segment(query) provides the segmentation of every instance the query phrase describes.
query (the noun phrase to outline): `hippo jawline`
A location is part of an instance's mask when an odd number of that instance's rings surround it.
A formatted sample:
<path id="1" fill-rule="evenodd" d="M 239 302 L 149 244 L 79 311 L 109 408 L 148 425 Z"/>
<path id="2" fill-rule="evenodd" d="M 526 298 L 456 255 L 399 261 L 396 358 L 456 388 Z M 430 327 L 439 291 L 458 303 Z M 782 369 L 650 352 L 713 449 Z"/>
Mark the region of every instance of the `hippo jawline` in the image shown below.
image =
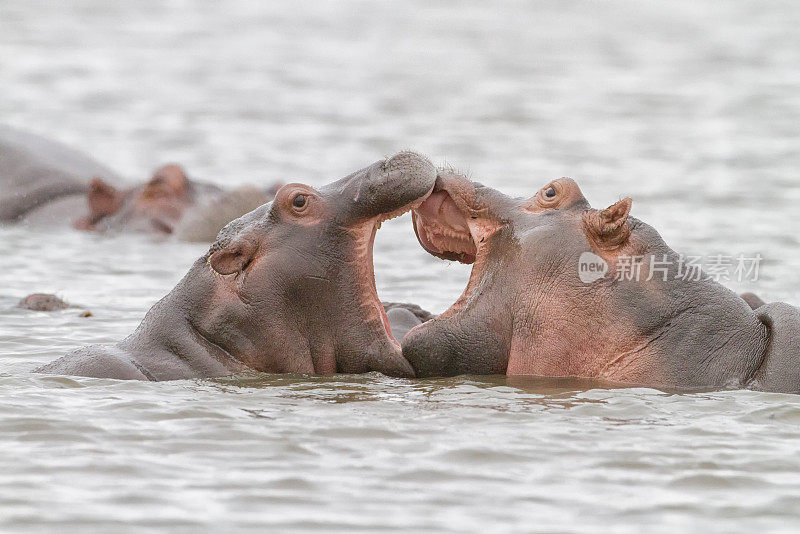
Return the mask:
<path id="1" fill-rule="evenodd" d="M 438 180 L 433 192 L 412 212 L 413 224 L 420 244 L 429 254 L 443 259 L 472 265 L 470 277 L 462 295 L 440 317 L 444 318 L 455 314 L 462 309 L 474 291 L 485 269 L 486 259 L 486 240 L 503 225 L 495 221 L 492 215 L 471 205 L 457 190 L 452 191 Z"/>

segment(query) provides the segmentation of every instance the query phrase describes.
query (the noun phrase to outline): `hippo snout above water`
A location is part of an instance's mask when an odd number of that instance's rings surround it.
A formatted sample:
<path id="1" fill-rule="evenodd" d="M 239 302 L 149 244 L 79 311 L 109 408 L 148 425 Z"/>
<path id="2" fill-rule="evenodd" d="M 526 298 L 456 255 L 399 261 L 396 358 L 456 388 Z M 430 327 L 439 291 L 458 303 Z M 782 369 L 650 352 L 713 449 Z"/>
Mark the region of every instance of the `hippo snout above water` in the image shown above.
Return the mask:
<path id="1" fill-rule="evenodd" d="M 413 376 L 413 371 L 392 334 L 390 322 L 376 292 L 372 256 L 375 235 L 382 222 L 413 209 L 426 199 L 435 185 L 436 169 L 427 158 L 413 152 L 402 152 L 318 189 L 297 182 L 281 187 L 273 201 L 228 224 L 206 254 L 198 260 L 176 287 L 150 310 L 134 333 L 116 345 L 83 347 L 38 370 L 46 373 L 129 379 L 164 380 L 225 375 L 247 369 L 276 373 L 332 374 L 376 371 L 395 376 Z"/>

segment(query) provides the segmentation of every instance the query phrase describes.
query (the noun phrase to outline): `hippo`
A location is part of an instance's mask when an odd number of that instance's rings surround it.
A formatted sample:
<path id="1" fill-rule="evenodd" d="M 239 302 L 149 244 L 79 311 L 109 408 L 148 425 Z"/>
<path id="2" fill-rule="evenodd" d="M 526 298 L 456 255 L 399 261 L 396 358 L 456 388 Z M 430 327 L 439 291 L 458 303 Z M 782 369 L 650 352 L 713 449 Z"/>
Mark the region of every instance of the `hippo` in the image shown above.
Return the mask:
<path id="1" fill-rule="evenodd" d="M 56 295 L 48 293 L 33 293 L 21 299 L 17 305 L 18 308 L 39 312 L 56 312 L 78 307 L 65 301 Z M 84 318 L 93 317 L 93 313 L 88 310 L 84 310 L 79 313 L 79 316 Z"/>
<path id="2" fill-rule="evenodd" d="M 213 241 L 220 230 L 229 222 L 272 200 L 280 184 L 273 185 L 266 189 L 246 186 L 226 191 L 216 185 L 190 180 L 182 166 L 172 163 L 158 168 L 148 182 L 141 186 L 119 189 L 99 178 L 92 179 L 87 194 L 88 213 L 74 222 L 75 229 L 102 232 L 131 232 L 172 235 L 183 241 Z"/>
<path id="3" fill-rule="evenodd" d="M 159 167 L 148 182 L 139 186 L 128 185 L 113 171 L 80 152 L 30 133 L 0 125 L 0 223 L 19 222 L 34 226 L 54 226 L 70 224 L 80 230 L 103 232 L 141 232 L 172 236 L 183 241 L 213 241 L 220 230 L 229 222 L 271 200 L 281 184 L 274 184 L 263 188 L 247 186 L 227 191 L 213 185 L 189 179 L 181 165 L 169 164 Z"/>
<path id="4" fill-rule="evenodd" d="M 123 182 L 116 173 L 87 156 L 63 145 L 32 134 L 0 124 L 0 185 L 2 189 L 0 196 L 0 222 L 14 222 L 28 219 L 47 221 L 65 220 L 82 210 L 88 190 L 88 180 L 93 176 L 101 176 L 118 183 Z"/>
<path id="5" fill-rule="evenodd" d="M 24 309 L 47 312 L 65 310 L 70 308 L 70 304 L 54 294 L 42 293 L 33 293 L 20 300 L 17 307 Z"/>
<path id="6" fill-rule="evenodd" d="M 453 171 L 440 172 L 434 192 L 412 213 L 413 225 L 422 248 L 434 256 L 473 265 L 466 290 L 449 309 L 437 317 L 412 328 L 403 339 L 403 353 L 418 377 L 466 374 L 498 374 L 585 378 L 620 384 L 680 390 L 747 388 L 777 392 L 800 393 L 800 309 L 781 303 L 765 304 L 753 295 L 742 298 L 699 270 L 687 278 L 684 263 L 653 228 L 631 216 L 632 200 L 628 197 L 603 210 L 592 209 L 574 180 L 563 178 L 548 183 L 529 199 L 516 199 L 471 181 Z M 641 276 L 625 276 L 625 263 L 639 263 Z"/>
<path id="7" fill-rule="evenodd" d="M 432 192 L 438 172 L 426 157 L 406 150 L 318 189 L 295 182 L 281 187 L 274 200 L 226 225 L 205 255 L 198 259 L 172 291 L 152 307 L 133 334 L 114 345 L 94 345 L 81 348 L 37 370 L 43 373 L 144 380 L 165 380 L 222 376 L 250 369 L 264 372 L 317 374 L 378 372 L 397 377 L 413 377 L 411 365 L 403 358 L 399 340 L 392 335 L 390 320 L 376 293 L 372 258 L 374 239 L 382 222 L 413 209 Z M 425 316 L 419 309 L 390 306 L 390 313 L 399 321 L 397 332 L 402 332 L 412 317 Z"/>

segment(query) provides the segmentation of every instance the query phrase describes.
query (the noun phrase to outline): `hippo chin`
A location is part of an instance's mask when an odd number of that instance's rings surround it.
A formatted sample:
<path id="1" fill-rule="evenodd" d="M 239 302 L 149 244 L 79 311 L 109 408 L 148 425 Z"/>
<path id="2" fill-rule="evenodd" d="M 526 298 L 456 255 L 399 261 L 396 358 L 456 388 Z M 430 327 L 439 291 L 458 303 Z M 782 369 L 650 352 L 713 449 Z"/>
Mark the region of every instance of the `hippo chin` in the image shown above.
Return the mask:
<path id="1" fill-rule="evenodd" d="M 412 152 L 403 152 L 317 190 L 304 184 L 289 184 L 280 189 L 275 200 L 228 224 L 205 256 L 200 258 L 176 287 L 150 310 L 137 330 L 129 337 L 113 346 L 87 346 L 41 368 L 39 372 L 113 378 L 163 380 L 226 375 L 247 369 L 273 373 L 302 373 L 315 374 L 379 372 L 400 377 L 414 376 L 410 364 L 402 357 L 400 345 L 390 332 L 389 319 L 376 293 L 372 259 L 374 237 L 382 222 L 413 209 L 429 195 L 435 183 L 436 169 L 426 158 Z"/>
<path id="2" fill-rule="evenodd" d="M 434 256 L 475 264 L 463 295 L 444 314 L 410 330 L 403 342 L 403 355 L 410 361 L 418 377 L 500 373 L 549 377 L 581 377 L 621 383 L 680 389 L 709 389 L 743 387 L 781 392 L 800 392 L 800 310 L 785 304 L 767 304 L 748 294 L 743 298 L 704 276 L 696 279 L 679 276 L 680 258 L 651 227 L 629 216 L 632 200 L 625 199 L 604 210 L 592 209 L 575 182 L 566 178 L 549 183 L 530 199 L 516 199 L 470 181 L 454 172 L 441 172 L 433 193 L 413 214 L 414 227 L 422 247 Z M 651 262 L 659 262 L 656 277 L 615 277 L 623 261 L 633 257 L 642 258 L 641 273 L 650 273 Z M 591 277 L 581 277 L 580 265 L 587 257 L 608 268 Z"/>

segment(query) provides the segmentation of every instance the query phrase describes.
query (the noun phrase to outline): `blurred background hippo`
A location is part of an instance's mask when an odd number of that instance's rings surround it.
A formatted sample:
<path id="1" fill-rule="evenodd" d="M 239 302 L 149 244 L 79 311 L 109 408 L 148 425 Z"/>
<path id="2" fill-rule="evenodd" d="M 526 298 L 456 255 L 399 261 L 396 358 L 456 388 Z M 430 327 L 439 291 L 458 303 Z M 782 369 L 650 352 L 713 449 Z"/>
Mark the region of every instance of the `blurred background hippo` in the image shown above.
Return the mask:
<path id="1" fill-rule="evenodd" d="M 442 172 L 434 192 L 413 214 L 414 227 L 423 249 L 439 257 L 474 265 L 466 289 L 454 305 L 439 316 L 411 330 L 403 341 L 403 351 L 419 377 L 499 373 L 548 377 L 573 377 L 599 379 L 617 383 L 681 389 L 711 389 L 745 387 L 769 391 L 800 393 L 800 310 L 784 303 L 765 304 L 752 293 L 741 297 L 698 269 L 689 271 L 681 256 L 668 247 L 655 229 L 629 216 L 632 200 L 626 198 L 603 210 L 592 209 L 574 180 L 563 178 L 549 183 L 530 199 L 517 199 L 472 182 L 453 171 Z"/>
<path id="2" fill-rule="evenodd" d="M 69 308 L 71 305 L 56 295 L 44 293 L 33 293 L 20 300 L 17 307 L 34 311 L 47 311 L 45 312 L 65 310 Z"/>
<path id="3" fill-rule="evenodd" d="M 36 135 L 0 124 L 0 218 L 0 222 L 25 221 L 48 221 L 63 223 L 84 210 L 91 177 L 101 176 L 111 182 L 119 184 L 123 181 L 115 172 L 97 162 L 88 156 L 63 145 Z"/>
<path id="4" fill-rule="evenodd" d="M 213 241 L 218 233 L 227 223 L 273 199 L 279 185 L 264 189 L 251 186 L 244 186 L 228 191 L 214 185 L 189 179 L 183 168 L 176 164 L 167 164 L 157 169 L 150 180 L 142 186 L 119 189 L 99 178 L 91 179 L 87 195 L 88 214 L 75 221 L 75 227 L 81 230 L 108 232 L 133 232 L 172 235 L 183 241 Z"/>
<path id="5" fill-rule="evenodd" d="M 63 145 L 36 135 L 0 124 L 0 222 L 20 222 L 30 225 L 71 225 L 80 230 L 115 232 L 140 232 L 164 235 L 174 235 L 177 239 L 189 241 L 213 241 L 219 231 L 230 221 L 271 200 L 281 184 L 274 184 L 265 188 L 246 186 L 227 191 L 217 186 L 190 179 L 182 167 L 176 164 L 168 164 L 157 169 L 147 183 L 135 186 L 127 184 L 118 174 L 88 156 Z"/>
<path id="6" fill-rule="evenodd" d="M 23 309 L 38 312 L 58 312 L 72 308 L 78 308 L 55 294 L 45 293 L 33 293 L 23 298 L 18 302 L 17 307 Z M 79 315 L 84 318 L 93 317 L 93 313 L 88 310 L 82 310 Z"/>
<path id="7" fill-rule="evenodd" d="M 381 223 L 413 209 L 433 191 L 437 171 L 427 158 L 410 151 L 387 158 L 317 190 L 305 184 L 289 184 L 280 189 L 275 200 L 228 224 L 206 254 L 197 260 L 179 284 L 150 310 L 133 334 L 114 346 L 94 345 L 79 349 L 41 368 L 39 372 L 124 379 L 163 380 L 227 375 L 250 368 L 264 372 L 318 374 L 380 372 L 391 376 L 412 377 L 413 369 L 403 357 L 399 341 L 417 316 L 426 316 L 419 308 L 387 305 L 396 324 L 394 328 L 376 292 L 372 248 Z"/>

